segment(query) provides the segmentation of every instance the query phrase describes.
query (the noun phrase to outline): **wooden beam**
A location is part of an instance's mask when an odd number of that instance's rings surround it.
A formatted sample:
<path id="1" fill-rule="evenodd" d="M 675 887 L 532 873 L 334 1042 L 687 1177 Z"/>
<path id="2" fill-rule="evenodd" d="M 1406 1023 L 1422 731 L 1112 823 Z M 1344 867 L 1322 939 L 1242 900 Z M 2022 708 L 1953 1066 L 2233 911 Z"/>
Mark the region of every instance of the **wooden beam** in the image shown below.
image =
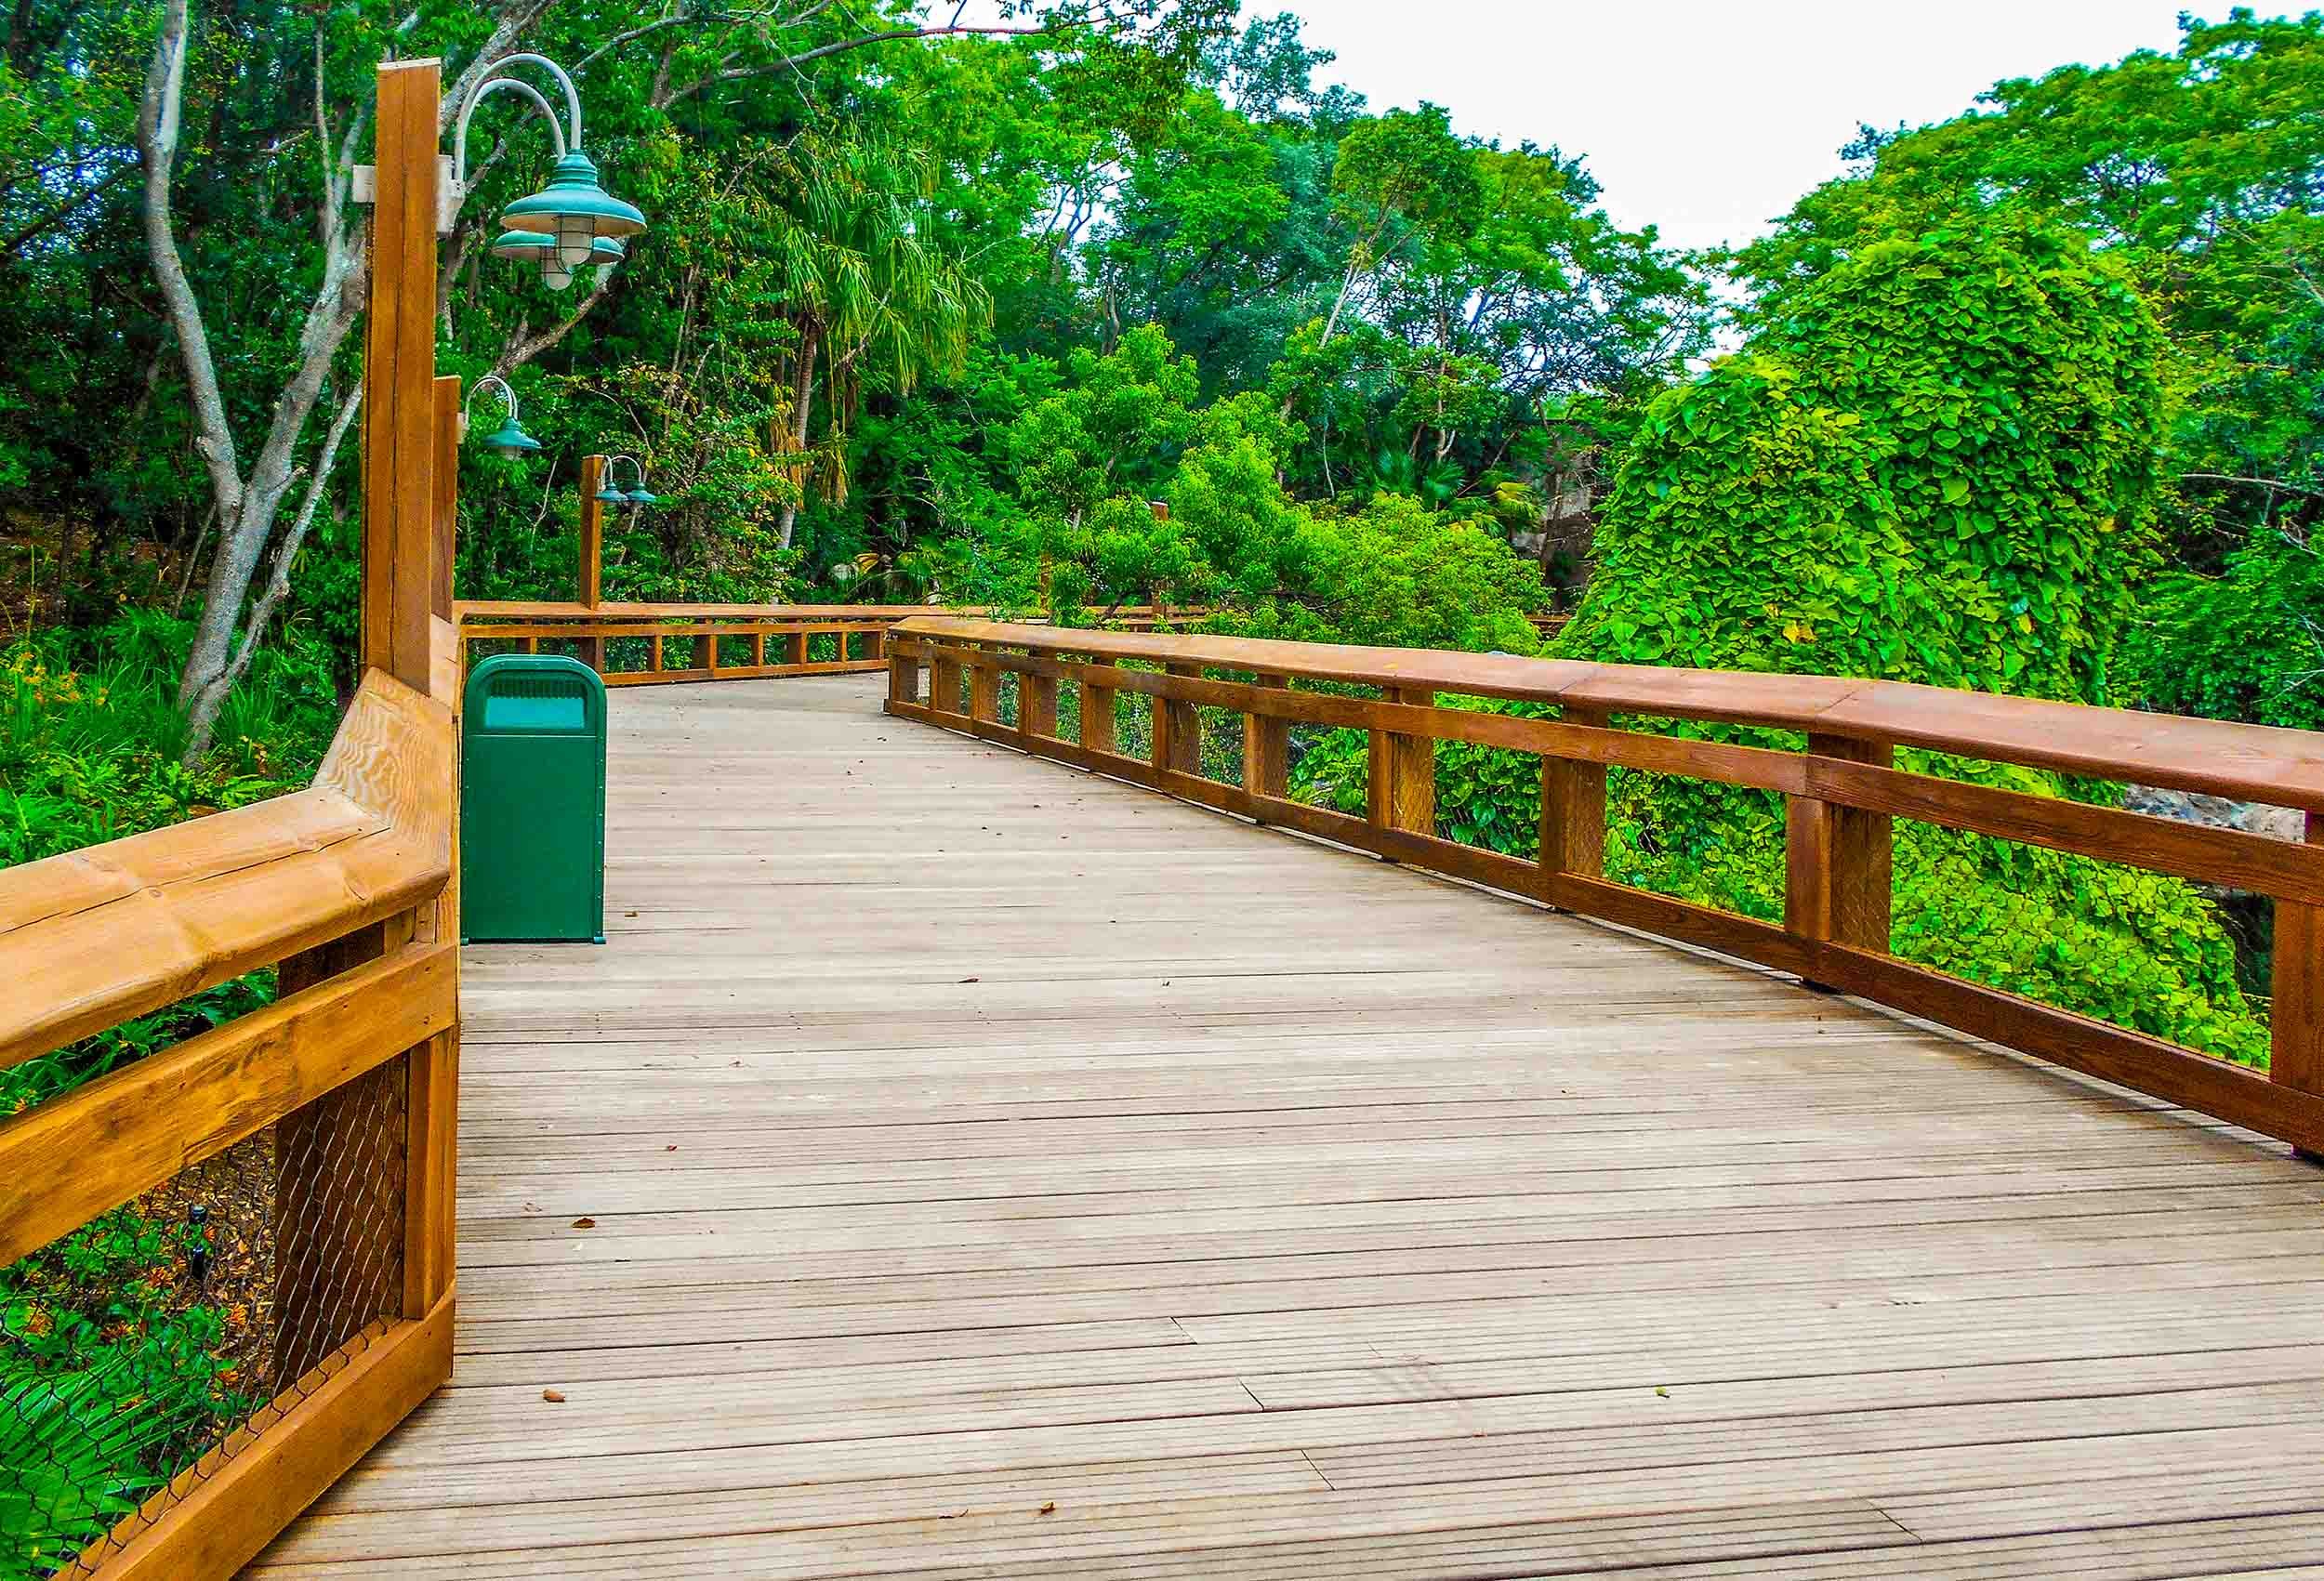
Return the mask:
<path id="1" fill-rule="evenodd" d="M 1376 827 L 1400 829 L 1430 836 L 1434 830 L 1434 736 L 1375 729 L 1371 733 L 1367 802 L 1369 820 Z M 1384 700 L 1408 707 L 1434 708 L 1435 695 L 1431 688 L 1388 688 Z"/>
<path id="2" fill-rule="evenodd" d="M 1092 751 L 1111 754 L 1116 750 L 1116 691 L 1101 683 L 1100 678 L 1116 668 L 1110 660 L 1093 660 L 1083 673 L 1079 701 L 1079 744 Z"/>
<path id="3" fill-rule="evenodd" d="M 963 694 L 965 677 L 959 649 L 948 646 L 939 646 L 931 655 L 930 706 L 942 714 L 956 716 L 964 714 Z"/>
<path id="4" fill-rule="evenodd" d="M 1545 882 L 1559 876 L 1593 879 L 1604 876 L 1607 773 L 1603 764 L 1554 757 L 1542 758 L 1538 867 Z M 1562 723 L 1601 730 L 1610 727 L 1609 717 L 1598 710 L 1570 706 L 1562 710 Z"/>
<path id="5" fill-rule="evenodd" d="M 2324 909 L 2312 904 L 2279 900 L 2276 904 L 2272 975 L 2270 1080 L 2281 1088 L 2324 1099 Z M 2311 811 L 2304 819 L 2304 838 L 2310 847 L 2324 842 L 2324 816 Z M 2300 1151 L 2313 1161 L 2324 1163 L 2324 1148 L 2305 1147 Z"/>
<path id="6" fill-rule="evenodd" d="M 434 388 L 436 449 L 434 460 L 434 540 L 430 550 L 431 573 L 430 614 L 448 621 L 453 617 L 463 389 L 461 378 L 454 375 L 437 377 Z"/>
<path id="7" fill-rule="evenodd" d="M 1000 684 L 1001 669 L 986 661 L 987 655 L 972 651 L 967 658 L 970 692 L 970 713 L 971 718 L 981 722 L 997 723 L 999 719 Z"/>
<path id="8" fill-rule="evenodd" d="M 592 455 L 582 457 L 577 486 L 579 491 L 577 572 L 578 603 L 586 610 L 599 609 L 601 598 L 602 542 L 604 507 L 597 496 L 604 488 L 607 456 Z M 601 675 L 606 665 L 603 636 L 579 638 L 577 656 Z"/>
<path id="9" fill-rule="evenodd" d="M 919 701 L 921 664 L 917 652 L 906 652 L 891 651 L 888 659 L 890 684 L 888 697 L 890 703 L 916 703 Z"/>
<path id="10" fill-rule="evenodd" d="M 1201 766 L 1201 740 L 1199 714 L 1194 703 L 1157 693 L 1153 699 L 1151 718 L 1152 762 L 1157 771 L 1199 775 Z M 1166 667 L 1168 675 L 1201 678 L 1201 665 L 1175 663 Z"/>
<path id="11" fill-rule="evenodd" d="M 438 497 L 434 479 L 438 444 L 435 379 L 440 62 L 420 59 L 384 64 L 377 72 L 376 189 L 371 236 L 363 419 L 363 526 L 361 662 L 423 692 L 429 684 L 429 615 L 435 587 Z"/>
<path id="12" fill-rule="evenodd" d="M 0 1265 L 23 1256 L 214 1155 L 409 1047 L 454 1026 L 457 1010 L 455 947 L 417 943 L 278 999 L 274 1004 L 145 1058 L 0 1125 Z"/>
<path id="13" fill-rule="evenodd" d="M 1810 797 L 1792 796 L 1787 802 L 1786 929 L 1798 937 L 1885 954 L 1890 946 L 1892 891 L 1892 821 L 1887 814 L 1838 805 Z M 1812 734 L 1807 744 L 1811 755 L 1890 768 L 1894 750 L 1886 744 Z"/>
<path id="14" fill-rule="evenodd" d="M 125 1546 L 107 1558 L 97 1549 L 64 1574 L 79 1581 L 100 1575 L 104 1581 L 229 1581 L 299 1513 L 451 1375 L 454 1299 L 448 1293 L 423 1320 L 376 1324 L 346 1344 L 305 1380 L 146 1502 L 144 1509 L 123 1524 Z"/>
<path id="15" fill-rule="evenodd" d="M 1283 798 L 1287 793 L 1288 756 L 1288 722 L 1279 718 L 1259 713 L 1247 713 L 1243 722 L 1243 788 L 1256 797 Z M 1253 684 L 1263 689 L 1279 690 L 1287 686 L 1288 678 L 1277 673 L 1261 673 L 1255 676 Z"/>
<path id="16" fill-rule="evenodd" d="M 1023 675 L 1019 677 L 1019 729 L 1046 738 L 1058 735 L 1058 681 L 1048 676 Z"/>

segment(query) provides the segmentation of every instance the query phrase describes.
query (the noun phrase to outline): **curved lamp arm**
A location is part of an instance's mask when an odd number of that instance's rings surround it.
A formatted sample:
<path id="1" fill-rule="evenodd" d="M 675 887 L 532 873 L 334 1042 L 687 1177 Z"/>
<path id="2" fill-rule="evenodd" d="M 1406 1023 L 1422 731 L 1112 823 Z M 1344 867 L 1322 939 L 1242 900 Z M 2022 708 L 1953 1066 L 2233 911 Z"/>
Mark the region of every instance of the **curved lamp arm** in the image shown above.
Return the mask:
<path id="1" fill-rule="evenodd" d="M 463 400 L 459 426 L 459 438 L 465 442 L 469 429 L 469 411 L 476 398 L 488 388 L 497 389 L 508 423 L 515 424 L 519 416 L 519 405 L 515 392 L 505 379 L 496 375 L 486 374 L 469 389 Z"/>
<path id="2" fill-rule="evenodd" d="M 495 90 L 508 90 L 531 101 L 549 126 L 556 156 L 561 158 L 568 149 L 565 134 L 547 99 L 530 85 L 515 78 L 488 76 L 472 88 L 460 112 L 456 126 L 455 185 L 464 190 L 467 182 L 467 146 L 469 123 L 483 99 Z"/>
<path id="3" fill-rule="evenodd" d="M 495 62 L 491 69 L 493 80 L 503 80 L 496 75 L 509 67 L 522 64 L 535 65 L 546 70 L 554 77 L 561 89 L 569 112 L 569 148 L 578 152 L 583 144 L 581 100 L 575 85 L 570 75 L 553 60 L 536 53 L 518 53 L 504 57 Z"/>
<path id="4" fill-rule="evenodd" d="M 644 488 L 644 475 L 641 463 L 635 456 L 625 454 L 617 454 L 609 457 L 607 461 L 606 473 L 609 485 L 613 480 L 615 467 L 620 463 L 626 461 L 631 466 L 636 476 L 637 487 Z"/>

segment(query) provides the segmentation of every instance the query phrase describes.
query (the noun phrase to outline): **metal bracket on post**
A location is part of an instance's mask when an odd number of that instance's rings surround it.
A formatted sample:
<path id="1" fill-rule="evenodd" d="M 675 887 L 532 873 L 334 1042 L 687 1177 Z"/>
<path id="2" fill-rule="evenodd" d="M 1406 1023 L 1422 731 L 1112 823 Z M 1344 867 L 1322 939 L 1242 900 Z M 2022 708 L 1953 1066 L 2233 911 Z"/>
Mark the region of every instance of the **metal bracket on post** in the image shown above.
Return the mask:
<path id="1" fill-rule="evenodd" d="M 436 230 L 439 236 L 449 236 L 465 198 L 465 191 L 455 177 L 455 163 L 451 155 L 439 154 L 438 210 Z M 376 203 L 376 165 L 358 165 L 352 168 L 350 195 L 352 202 L 368 206 Z"/>

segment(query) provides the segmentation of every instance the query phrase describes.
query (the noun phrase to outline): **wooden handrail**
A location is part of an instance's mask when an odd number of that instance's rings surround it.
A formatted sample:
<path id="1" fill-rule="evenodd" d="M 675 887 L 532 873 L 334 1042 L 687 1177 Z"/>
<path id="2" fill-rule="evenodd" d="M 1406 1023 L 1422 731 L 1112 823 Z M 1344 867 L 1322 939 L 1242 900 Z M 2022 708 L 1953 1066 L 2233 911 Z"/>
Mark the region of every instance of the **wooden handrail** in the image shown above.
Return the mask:
<path id="1" fill-rule="evenodd" d="M 446 707 L 375 670 L 366 676 L 310 790 L 0 872 L 0 980 L 27 987 L 0 1003 L 0 1066 L 14 1064 L 419 904 L 442 890 L 450 873 L 451 720 Z"/>
<path id="2" fill-rule="evenodd" d="M 946 641 L 1026 645 L 1031 631 L 1047 649 L 1166 665 L 1176 662 L 1382 688 L 1421 687 L 1458 694 L 1537 702 L 1611 713 L 1780 728 L 1858 741 L 1906 744 L 1966 757 L 2324 812 L 2324 733 L 1997 695 L 1893 681 L 1615 665 L 1499 654 L 1304 643 L 1215 637 L 1080 631 L 921 614 L 897 629 Z"/>
<path id="3" fill-rule="evenodd" d="M 456 646 L 463 655 L 473 643 L 517 643 L 527 653 L 539 652 L 542 641 L 558 641 L 599 673 L 609 687 L 878 672 L 885 667 L 886 634 L 902 621 L 929 613 L 925 605 L 801 605 L 536 603 L 497 600 L 456 604 Z M 1208 612 L 1143 608 L 1117 611 L 1117 618 L 1132 625 L 1154 626 Z M 638 668 L 615 669 L 607 661 L 609 641 L 644 641 L 645 663 Z M 837 638 L 831 655 L 812 658 L 810 639 Z M 720 644 L 748 644 L 741 662 L 721 659 Z M 670 664 L 665 644 L 685 643 L 689 662 Z"/>
<path id="4" fill-rule="evenodd" d="M 454 1288 L 454 1180 L 457 1072 L 456 702 L 462 646 L 450 599 L 461 381 L 434 372 L 439 62 L 399 59 L 379 67 L 365 365 L 361 685 L 310 790 L 2 872 L 0 886 L 0 1067 L 21 1061 L 260 968 L 276 967 L 275 1001 L 0 1120 L 0 1260 L 32 1252 L 273 1127 L 260 1156 L 265 1192 L 239 1207 L 262 1225 L 266 1405 L 187 1467 L 140 1467 L 168 1480 L 59 1574 L 102 1580 L 224 1581 L 450 1373 Z"/>
<path id="5" fill-rule="evenodd" d="M 891 633 L 888 711 L 1096 771 L 1181 797 L 1643 930 L 1706 946 L 1887 1004 L 2324 1153 L 2324 849 L 1896 769 L 1892 749 L 1900 742 L 1954 755 L 2310 808 L 2324 806 L 2324 737 L 2304 732 L 1875 681 L 1600 665 L 1486 654 L 1086 631 L 922 615 Z M 2265 893 L 2278 901 L 2272 1069 L 2266 1076 L 2150 1036 L 1903 961 L 1889 953 L 1891 820 L 1898 816 Z M 1761 789 L 1788 798 L 1787 894 L 1780 926 L 1610 882 L 1602 870 L 1609 765 Z M 1540 856 L 1531 863 L 1435 836 L 1433 744 L 1450 740 L 1535 754 L 1543 759 Z M 1287 797 L 1284 732 L 1293 722 L 1365 731 L 1372 742 L 1369 809 L 1356 818 Z M 1245 716 L 1244 784 L 1234 785 L 1200 773 L 1196 709 L 1206 705 Z M 1615 729 L 1613 717 L 1748 724 L 1802 732 L 1804 751 Z M 1153 699 L 1152 756 L 1139 759 L 1116 750 L 1110 699 L 1128 691 Z M 1552 719 L 1437 706 L 1443 693 L 1539 702 L 1559 708 Z M 1097 707 L 1078 742 L 1058 736 L 1057 686 L 1074 682 Z M 1287 689 L 1300 680 L 1379 689 L 1376 699 Z M 1000 719 L 1002 675 L 1019 678 L 1018 719 Z"/>

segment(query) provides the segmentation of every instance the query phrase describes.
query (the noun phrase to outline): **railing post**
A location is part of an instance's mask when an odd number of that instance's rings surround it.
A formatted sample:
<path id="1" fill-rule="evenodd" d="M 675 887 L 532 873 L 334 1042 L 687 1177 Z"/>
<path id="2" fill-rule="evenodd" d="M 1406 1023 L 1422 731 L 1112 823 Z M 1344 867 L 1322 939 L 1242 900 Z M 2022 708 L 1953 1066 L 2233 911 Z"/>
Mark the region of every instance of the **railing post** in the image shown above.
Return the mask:
<path id="1" fill-rule="evenodd" d="M 971 718 L 974 720 L 997 724 L 999 718 L 1000 670 L 984 660 L 981 649 L 971 649 L 969 660 L 970 669 Z"/>
<path id="2" fill-rule="evenodd" d="M 928 706 L 940 713 L 957 716 L 962 714 L 964 677 L 960 650 L 956 646 L 939 642 L 931 646 L 931 694 Z"/>
<path id="3" fill-rule="evenodd" d="M 1785 929 L 1797 937 L 1885 954 L 1890 946 L 1893 826 L 1890 815 L 1794 796 L 1787 803 Z M 1893 766 L 1892 744 L 1810 733 L 1807 748 L 1810 754 L 1885 767 Z"/>
<path id="4" fill-rule="evenodd" d="M 1287 796 L 1288 755 L 1288 720 L 1254 712 L 1245 715 L 1243 741 L 1243 788 L 1250 796 L 1281 798 Z M 1264 673 L 1254 676 L 1253 684 L 1261 688 L 1283 689 L 1288 684 L 1284 675 Z"/>
<path id="5" fill-rule="evenodd" d="M 601 606 L 601 573 L 603 506 L 596 496 L 603 490 L 607 457 L 599 454 L 583 457 L 579 474 L 580 505 L 577 580 L 578 602 L 594 613 Z M 601 635 L 578 639 L 577 657 L 601 675 L 604 669 L 604 639 Z"/>
<path id="6" fill-rule="evenodd" d="M 887 653 L 890 678 L 889 699 L 891 703 L 913 704 L 919 700 L 920 660 L 918 654 L 906 654 L 891 646 Z"/>
<path id="7" fill-rule="evenodd" d="M 1201 746 L 1199 717 L 1195 705 L 1155 694 L 1151 711 L 1152 763 L 1157 771 L 1199 775 L 1201 767 Z M 1166 674 L 1199 678 L 1200 665 L 1168 664 Z"/>
<path id="8" fill-rule="evenodd" d="M 1604 877 L 1607 773 L 1603 764 L 1544 756 L 1541 761 L 1541 794 L 1538 866 L 1544 882 L 1560 875 L 1594 879 Z M 1578 726 L 1604 729 L 1611 720 L 1604 711 L 1565 705 L 1561 709 L 1561 720 Z"/>
<path id="9" fill-rule="evenodd" d="M 2278 900 L 2275 904 L 2272 992 L 2270 1080 L 2289 1089 L 2311 1095 L 2324 1095 L 2324 908 L 2302 902 Z M 2305 814 L 2304 838 L 2308 845 L 2324 844 L 2324 815 L 2312 811 Z M 2324 1165 L 2324 1153 L 2297 1148 L 2299 1156 Z"/>
<path id="10" fill-rule="evenodd" d="M 717 679 L 720 666 L 718 645 L 720 639 L 716 630 L 712 629 L 698 639 L 702 646 L 702 655 L 706 662 L 703 667 L 706 668 L 709 679 Z"/>
<path id="11" fill-rule="evenodd" d="M 376 168 L 363 379 L 363 441 L 362 661 L 425 693 L 430 683 L 429 618 L 435 582 L 436 461 L 439 450 L 435 362 L 437 255 L 437 61 L 398 62 L 382 68 L 377 76 Z"/>
<path id="12" fill-rule="evenodd" d="M 1112 753 L 1116 752 L 1116 691 L 1085 679 L 1081 690 L 1079 704 L 1079 743 L 1086 750 Z M 1088 662 L 1088 674 L 1093 675 L 1115 667 L 1113 660 L 1090 655 Z"/>
<path id="13" fill-rule="evenodd" d="M 766 632 L 762 628 L 752 631 L 752 655 L 751 664 L 754 668 L 764 668 L 766 664 Z"/>
<path id="14" fill-rule="evenodd" d="M 809 641 L 807 632 L 802 628 L 787 633 L 785 638 L 785 663 L 789 665 L 799 666 L 807 665 L 809 657 Z"/>
<path id="15" fill-rule="evenodd" d="M 1019 729 L 1023 733 L 1053 738 L 1058 735 L 1058 691 L 1055 678 L 1021 672 L 1018 677 Z"/>
<path id="16" fill-rule="evenodd" d="M 1434 831 L 1434 738 L 1377 730 L 1370 732 L 1370 753 L 1367 786 L 1367 815 L 1374 827 L 1433 835 Z M 1436 695 L 1432 689 L 1390 688 L 1384 701 L 1433 708 Z"/>

